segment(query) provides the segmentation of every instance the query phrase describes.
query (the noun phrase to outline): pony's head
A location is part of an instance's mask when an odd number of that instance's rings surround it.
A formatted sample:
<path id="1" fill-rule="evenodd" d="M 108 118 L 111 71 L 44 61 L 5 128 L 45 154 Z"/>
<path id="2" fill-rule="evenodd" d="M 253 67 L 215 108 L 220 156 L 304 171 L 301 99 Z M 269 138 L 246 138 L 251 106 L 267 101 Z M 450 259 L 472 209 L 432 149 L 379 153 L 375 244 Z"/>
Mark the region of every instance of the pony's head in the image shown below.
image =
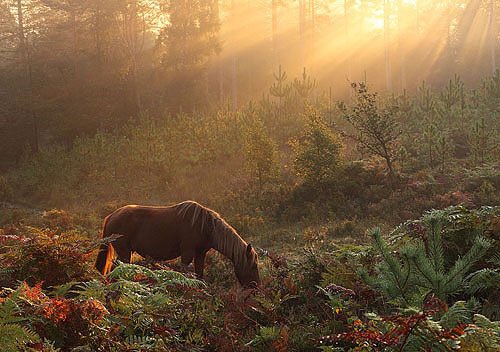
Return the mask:
<path id="1" fill-rule="evenodd" d="M 241 262 L 235 268 L 235 273 L 239 281 L 243 286 L 248 287 L 254 287 L 260 285 L 260 277 L 258 269 L 258 256 L 256 252 L 249 243 L 248 244 Z"/>

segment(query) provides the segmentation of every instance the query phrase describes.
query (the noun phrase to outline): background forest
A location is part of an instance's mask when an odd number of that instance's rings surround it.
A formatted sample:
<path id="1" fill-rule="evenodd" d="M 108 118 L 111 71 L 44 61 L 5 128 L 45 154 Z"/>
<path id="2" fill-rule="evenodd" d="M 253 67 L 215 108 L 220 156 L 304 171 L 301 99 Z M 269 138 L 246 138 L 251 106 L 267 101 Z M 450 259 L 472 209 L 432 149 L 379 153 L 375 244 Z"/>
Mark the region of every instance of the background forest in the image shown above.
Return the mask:
<path id="1" fill-rule="evenodd" d="M 266 95 L 280 66 L 292 78 L 301 76 L 304 69 L 317 83 L 309 98 L 330 95 L 335 100 L 350 101 L 350 83 L 367 81 L 374 90 L 389 94 L 416 93 L 424 80 L 433 89 L 442 89 L 455 74 L 461 77 L 467 88 L 477 87 L 485 77 L 494 73 L 499 49 L 499 2 L 482 0 L 464 1 L 390 0 L 378 1 L 261 0 L 255 1 L 110 0 L 105 2 L 88 0 L 1 0 L 0 5 L 0 164 L 4 168 L 18 164 L 27 146 L 34 152 L 55 141 L 69 147 L 77 135 L 92 135 L 98 130 L 115 130 L 129 120 L 146 112 L 155 117 L 182 112 L 212 112 L 223 106 L 235 110 Z M 284 92 L 276 92 L 269 97 L 276 103 Z"/>
<path id="2" fill-rule="evenodd" d="M 306 0 L 0 0 L 0 351 L 18 351 L 496 351 L 500 350 L 500 257 L 500 15 L 500 0 L 443 1 L 417 0 L 334 1 Z M 174 261 L 158 263 L 136 256 L 139 265 L 116 263 L 116 269 L 104 278 L 93 267 L 104 217 L 124 204 L 170 205 L 190 198 L 217 211 L 259 252 L 262 287 L 245 292 L 236 286 L 231 262 L 214 252 L 207 257 L 205 282 L 196 280 L 191 272 Z"/>

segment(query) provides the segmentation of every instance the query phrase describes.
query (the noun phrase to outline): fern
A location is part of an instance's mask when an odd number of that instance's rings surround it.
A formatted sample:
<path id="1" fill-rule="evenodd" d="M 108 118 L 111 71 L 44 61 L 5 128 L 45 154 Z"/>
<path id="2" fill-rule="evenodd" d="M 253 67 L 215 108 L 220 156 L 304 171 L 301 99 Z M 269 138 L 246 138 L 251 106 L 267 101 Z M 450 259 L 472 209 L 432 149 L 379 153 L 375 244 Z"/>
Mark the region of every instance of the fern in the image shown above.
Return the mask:
<path id="1" fill-rule="evenodd" d="M 460 323 L 468 322 L 471 320 L 473 312 L 479 308 L 479 304 L 476 299 L 472 299 L 468 302 L 462 301 L 458 301 L 447 310 L 441 317 L 439 321 L 439 324 L 446 329 L 452 329 Z"/>
<path id="2" fill-rule="evenodd" d="M 273 341 L 275 341 L 278 337 L 280 333 L 279 329 L 275 326 L 267 327 L 262 326 L 260 329 L 259 333 L 255 336 L 255 338 L 250 341 L 245 345 L 248 346 L 266 346 L 271 347 Z"/>
<path id="3" fill-rule="evenodd" d="M 77 294 L 82 298 L 89 299 L 96 299 L 102 302 L 105 301 L 105 293 L 104 286 L 101 281 L 93 280 L 88 282 L 84 282 L 76 285 L 76 290 L 72 290 L 69 292 Z"/>
<path id="4" fill-rule="evenodd" d="M 26 320 L 21 315 L 21 310 L 16 302 L 18 297 L 17 298 L 18 294 L 15 290 L 10 297 L 6 299 L 3 303 L 0 304 L 0 323 L 7 324 L 13 323 L 17 323 Z"/>
<path id="5" fill-rule="evenodd" d="M 146 349 L 152 349 L 156 347 L 157 343 L 157 339 L 156 339 L 152 337 L 131 335 L 131 336 L 126 337 L 125 342 L 125 343 L 129 349 L 137 349 L 141 350 Z"/>
<path id="6" fill-rule="evenodd" d="M 52 287 L 51 294 L 59 297 L 65 297 L 66 295 L 67 294 L 71 292 L 72 287 L 78 284 L 80 284 L 76 281 L 70 281 L 70 282 L 60 285 L 54 286 Z"/>
<path id="7" fill-rule="evenodd" d="M 20 325 L 20 323 L 26 321 L 26 318 L 22 317 L 21 310 L 17 302 L 19 298 L 19 290 L 11 291 L 11 295 L 0 304 L 0 351 L 5 352 L 17 351 L 23 347 L 28 343 L 37 342 L 40 340 L 39 336 L 27 327 Z"/>
<path id="8" fill-rule="evenodd" d="M 494 330 L 496 334 L 500 337 L 500 321 L 492 321 L 480 314 L 475 314 L 474 317 L 475 324 L 481 328 L 486 329 L 490 329 Z"/>
<path id="9" fill-rule="evenodd" d="M 28 328 L 17 324 L 10 324 L 0 323 L 0 351 L 5 352 L 16 352 L 26 346 L 26 344 L 40 341 L 39 336 Z"/>
<path id="10" fill-rule="evenodd" d="M 18 268 L 6 267 L 0 267 L 0 277 L 9 277 L 13 274 L 19 270 Z M 1 259 L 1 255 L 0 257 Z"/>
<path id="11" fill-rule="evenodd" d="M 119 265 L 112 271 L 108 275 L 108 279 L 113 280 L 121 279 L 128 280 L 133 280 L 138 275 L 142 275 L 148 278 L 153 279 L 156 277 L 153 271 L 143 266 L 138 265 L 134 264 L 127 264 L 119 263 Z"/>
<path id="12" fill-rule="evenodd" d="M 182 274 L 178 272 L 170 270 L 159 270 L 155 272 L 155 278 L 160 285 L 169 286 L 177 286 L 177 285 L 186 287 L 195 288 L 205 288 L 206 284 L 202 281 L 195 279 L 188 278 Z"/>
<path id="13" fill-rule="evenodd" d="M 461 343 L 465 350 L 474 351 L 495 352 L 500 350 L 500 321 L 492 321 L 480 314 L 474 314 L 474 324 L 469 325 L 465 330 L 465 334 L 461 339 Z"/>
<path id="14" fill-rule="evenodd" d="M 487 269 L 482 269 L 473 273 L 468 276 L 468 286 L 466 292 L 469 294 L 473 295 L 485 290 L 492 288 L 494 289 L 500 287 L 500 269 L 495 269 L 485 268 Z"/>
<path id="15" fill-rule="evenodd" d="M 188 278 L 179 272 L 168 270 L 158 270 L 154 271 L 142 266 L 134 264 L 119 264 L 107 277 L 112 280 L 122 279 L 130 281 L 135 279 L 139 275 L 152 280 L 161 286 L 181 286 L 197 288 L 206 287 L 206 284 L 199 280 Z"/>

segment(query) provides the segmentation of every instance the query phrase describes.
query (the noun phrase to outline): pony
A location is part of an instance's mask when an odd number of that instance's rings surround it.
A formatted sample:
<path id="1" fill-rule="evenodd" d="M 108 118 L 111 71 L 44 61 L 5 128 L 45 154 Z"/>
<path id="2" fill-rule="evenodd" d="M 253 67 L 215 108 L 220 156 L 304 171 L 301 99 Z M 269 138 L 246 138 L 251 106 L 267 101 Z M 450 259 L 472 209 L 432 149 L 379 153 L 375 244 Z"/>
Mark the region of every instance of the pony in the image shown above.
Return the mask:
<path id="1" fill-rule="evenodd" d="M 206 253 L 213 248 L 227 257 L 233 262 L 236 276 L 239 282 L 246 287 L 260 285 L 260 278 L 258 268 L 258 255 L 251 245 L 246 243 L 228 223 L 216 212 L 193 201 L 187 201 L 171 206 L 149 206 L 129 205 L 119 208 L 105 218 L 102 233 L 103 238 L 113 235 L 120 235 L 110 243 L 101 245 L 95 264 L 95 268 L 104 275 L 111 271 L 113 255 L 115 251 L 119 260 L 125 263 L 130 263 L 131 253 L 135 252 L 144 257 L 160 261 L 174 259 L 180 256 L 183 265 L 188 265 L 194 260 L 195 273 L 199 279 L 203 279 L 203 272 Z"/>

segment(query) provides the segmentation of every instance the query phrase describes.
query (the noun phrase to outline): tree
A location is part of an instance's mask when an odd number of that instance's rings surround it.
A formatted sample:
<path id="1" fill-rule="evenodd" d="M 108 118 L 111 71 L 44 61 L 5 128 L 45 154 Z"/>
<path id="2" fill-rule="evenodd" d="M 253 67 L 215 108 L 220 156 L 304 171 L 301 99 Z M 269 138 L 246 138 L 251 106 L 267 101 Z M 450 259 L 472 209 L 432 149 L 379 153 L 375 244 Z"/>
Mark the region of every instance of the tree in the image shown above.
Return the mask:
<path id="1" fill-rule="evenodd" d="M 374 155 L 381 157 L 385 160 L 389 174 L 393 176 L 393 164 L 395 160 L 397 152 L 397 147 L 396 143 L 402 133 L 399 123 L 396 117 L 396 107 L 392 106 L 388 106 L 384 108 L 379 108 L 377 93 L 370 93 L 365 83 L 356 84 L 351 84 L 355 92 L 355 100 L 354 105 L 349 111 L 344 104 L 340 103 L 340 108 L 346 121 L 352 126 L 353 133 L 345 132 L 343 133 L 358 143 L 359 147 Z"/>
<path id="2" fill-rule="evenodd" d="M 319 112 L 310 107 L 306 108 L 306 117 L 307 121 L 305 127 L 297 140 L 291 140 L 295 153 L 294 165 L 297 173 L 305 182 L 320 186 L 330 178 L 341 162 L 341 151 L 343 147 L 339 136 L 335 135 L 319 113 Z"/>
<path id="3" fill-rule="evenodd" d="M 115 15 L 119 30 L 120 37 L 128 59 L 129 63 L 128 73 L 135 103 L 136 116 L 140 114 L 142 110 L 142 102 L 139 87 L 139 57 L 144 48 L 146 27 L 145 22 L 145 12 L 148 6 L 141 3 L 140 0 L 126 0 L 119 9 Z"/>
<path id="4" fill-rule="evenodd" d="M 486 124 L 484 117 L 480 119 L 482 120 L 476 122 L 473 127 L 469 139 L 469 143 L 470 147 L 471 155 L 475 164 L 483 165 L 486 162 L 491 151 L 495 149 L 498 146 L 493 139 L 496 134 L 495 132 L 490 130 Z"/>
<path id="5" fill-rule="evenodd" d="M 271 0 L 272 23 L 272 33 L 273 55 L 273 71 L 275 72 L 279 64 L 278 43 L 278 0 Z M 281 64 L 280 67 L 280 72 L 281 70 Z"/>
<path id="6" fill-rule="evenodd" d="M 206 77 L 209 59 L 219 48 L 218 35 L 219 27 L 217 9 L 213 4 L 213 0 L 172 0 L 163 5 L 169 15 L 169 22 L 160 34 L 159 41 L 161 55 L 162 67 L 166 75 L 168 82 L 166 89 L 166 97 L 170 102 L 171 110 L 200 108 L 204 106 L 207 100 L 207 82 Z"/>
<path id="7" fill-rule="evenodd" d="M 257 178 L 258 192 L 259 198 L 262 193 L 263 187 L 270 179 L 273 173 L 276 161 L 276 146 L 273 140 L 266 134 L 265 127 L 262 121 L 256 118 L 252 123 L 246 134 L 246 139 L 245 143 L 246 149 L 246 160 L 247 166 L 253 176 Z"/>
<path id="8" fill-rule="evenodd" d="M 390 57 L 391 50 L 390 49 L 391 34 L 390 33 L 390 25 L 391 7 L 390 0 L 384 0 L 384 41 L 385 63 L 386 85 L 387 92 L 392 92 L 392 77 Z"/>
<path id="9" fill-rule="evenodd" d="M 447 159 L 451 156 L 452 152 L 452 145 L 449 138 L 448 134 L 444 132 L 440 131 L 438 135 L 437 142 L 435 146 L 435 147 L 440 165 L 442 171 L 444 171 L 444 169 Z"/>
<path id="10" fill-rule="evenodd" d="M 495 10 L 494 12 L 495 7 L 494 0 L 490 0 L 490 13 L 489 32 L 490 42 L 491 60 L 492 74 L 494 74 L 497 69 L 496 62 L 496 39 L 494 19 L 495 19 Z"/>
<path id="11" fill-rule="evenodd" d="M 390 299 L 396 299 L 408 306 L 412 306 L 429 293 L 433 293 L 440 299 L 444 301 L 451 295 L 464 290 L 467 280 L 471 277 L 467 275 L 476 263 L 484 256 L 491 245 L 489 241 L 478 235 L 469 250 L 462 258 L 457 258 L 449 268 L 445 262 L 442 238 L 443 228 L 445 219 L 439 216 L 435 216 L 431 213 L 424 217 L 424 223 L 428 239 L 419 241 L 415 244 L 407 244 L 400 249 L 397 256 L 392 254 L 382 238 L 380 228 L 370 230 L 372 245 L 381 257 L 381 261 L 377 269 L 378 276 L 374 278 L 368 276 L 368 272 L 363 268 L 358 272 L 364 281 L 381 290 L 384 295 Z"/>
<path id="12" fill-rule="evenodd" d="M 431 169 L 434 165 L 434 150 L 438 143 L 438 137 L 439 135 L 438 130 L 435 124 L 431 122 L 427 124 L 423 132 L 423 139 L 425 147 L 426 152 L 428 157 L 429 166 Z"/>
<path id="13" fill-rule="evenodd" d="M 280 64 L 277 74 L 273 74 L 275 81 L 271 86 L 269 90 L 270 94 L 278 99 L 278 120 L 282 120 L 282 108 L 283 98 L 285 98 L 290 91 L 290 85 L 286 84 L 287 76 L 286 72 L 281 70 L 283 69 Z"/>
<path id="14" fill-rule="evenodd" d="M 406 68 L 406 46 L 404 45 L 405 37 L 406 30 L 404 30 L 403 25 L 403 21 L 406 19 L 404 15 L 403 0 L 398 0 L 398 47 L 400 60 L 401 90 L 403 92 L 405 92 L 407 87 Z"/>

